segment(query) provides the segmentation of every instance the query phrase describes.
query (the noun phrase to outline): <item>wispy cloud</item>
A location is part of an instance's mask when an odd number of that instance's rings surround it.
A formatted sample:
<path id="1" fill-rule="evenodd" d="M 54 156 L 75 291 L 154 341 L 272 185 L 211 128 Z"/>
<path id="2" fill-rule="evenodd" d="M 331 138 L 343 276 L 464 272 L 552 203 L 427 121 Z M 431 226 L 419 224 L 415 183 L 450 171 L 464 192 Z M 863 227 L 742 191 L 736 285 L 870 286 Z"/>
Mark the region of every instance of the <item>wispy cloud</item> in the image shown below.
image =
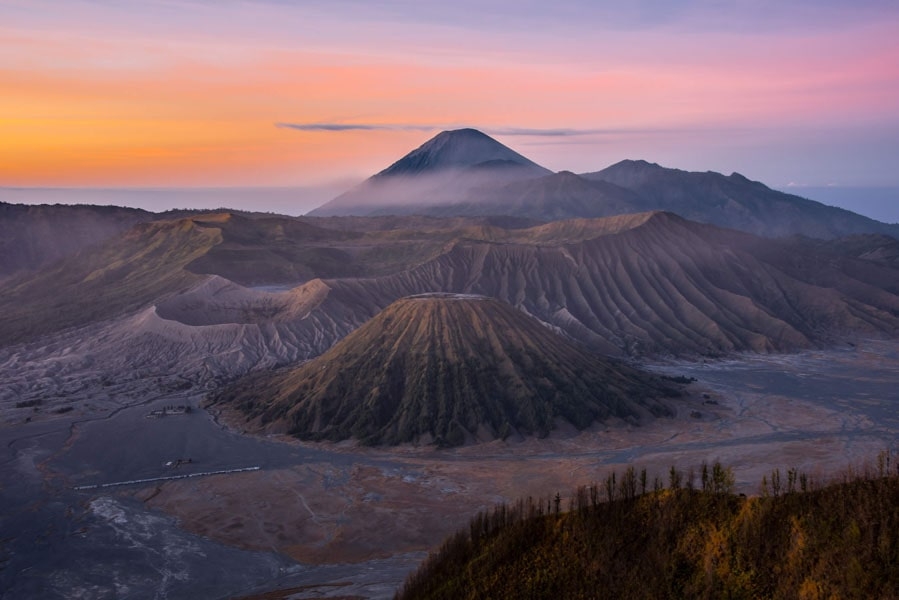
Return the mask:
<path id="1" fill-rule="evenodd" d="M 274 125 L 279 128 L 284 128 L 310 132 L 331 132 L 354 131 L 429 131 L 441 129 L 441 126 L 435 125 L 420 125 L 386 124 L 346 123 L 299 123 L 279 122 Z"/>
<path id="2" fill-rule="evenodd" d="M 361 123 L 301 123 L 279 122 L 274 125 L 279 128 L 285 128 L 308 132 L 378 131 L 433 131 L 459 129 L 463 126 L 450 124 L 383 124 Z M 474 127 L 490 135 L 507 136 L 546 137 L 564 137 L 603 134 L 618 133 L 618 131 L 609 129 L 540 128 L 501 127 Z"/>
<path id="3" fill-rule="evenodd" d="M 493 135 L 510 136 L 552 137 L 564 137 L 616 133 L 615 131 L 603 129 L 588 129 L 554 128 L 544 129 L 534 128 L 485 128 L 484 131 Z"/>

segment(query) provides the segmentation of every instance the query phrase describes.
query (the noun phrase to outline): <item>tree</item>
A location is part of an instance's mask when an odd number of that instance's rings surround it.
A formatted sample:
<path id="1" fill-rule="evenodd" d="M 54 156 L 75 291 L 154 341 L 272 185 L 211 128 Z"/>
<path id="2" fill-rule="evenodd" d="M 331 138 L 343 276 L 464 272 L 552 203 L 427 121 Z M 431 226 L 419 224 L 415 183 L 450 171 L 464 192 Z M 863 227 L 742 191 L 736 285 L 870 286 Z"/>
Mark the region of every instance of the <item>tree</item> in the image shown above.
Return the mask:
<path id="1" fill-rule="evenodd" d="M 674 490 L 679 490 L 682 484 L 682 473 L 676 469 L 676 467 L 672 465 L 669 470 L 669 489 Z"/>

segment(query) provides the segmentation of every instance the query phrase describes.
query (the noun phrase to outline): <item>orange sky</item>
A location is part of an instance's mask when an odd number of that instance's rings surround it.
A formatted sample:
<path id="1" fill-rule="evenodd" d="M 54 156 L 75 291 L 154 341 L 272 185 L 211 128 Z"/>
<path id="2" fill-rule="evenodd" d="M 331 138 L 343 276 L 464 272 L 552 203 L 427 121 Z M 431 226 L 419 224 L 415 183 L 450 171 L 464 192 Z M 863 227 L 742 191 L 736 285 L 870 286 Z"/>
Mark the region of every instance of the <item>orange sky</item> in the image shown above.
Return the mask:
<path id="1" fill-rule="evenodd" d="M 0 186 L 164 186 L 291 185 L 360 177 L 379 170 L 444 127 L 567 129 L 583 135 L 496 137 L 552 169 L 596 170 L 624 157 L 701 163 L 717 169 L 722 149 L 734 164 L 742 157 L 764 174 L 765 166 L 751 152 L 778 145 L 778 130 L 795 137 L 810 133 L 806 146 L 814 149 L 822 129 L 848 127 L 850 140 L 897 125 L 895 106 L 899 106 L 899 46 L 895 15 L 829 28 L 827 23 L 787 32 L 737 32 L 683 20 L 667 24 L 581 30 L 569 23 L 530 38 L 529 29 L 458 22 L 449 25 L 427 15 L 412 24 L 370 13 L 348 22 L 353 15 L 316 12 L 317 27 L 294 33 L 279 21 L 307 22 L 310 16 L 287 6 L 251 2 L 235 5 L 160 3 L 158 10 L 138 9 L 92 15 L 90 4 L 83 5 L 81 18 L 65 13 L 76 3 L 19 2 L 0 10 Z M 279 122 L 390 125 L 394 129 L 345 131 L 299 131 L 275 126 Z M 435 131 L 403 130 L 402 125 L 433 126 Z"/>

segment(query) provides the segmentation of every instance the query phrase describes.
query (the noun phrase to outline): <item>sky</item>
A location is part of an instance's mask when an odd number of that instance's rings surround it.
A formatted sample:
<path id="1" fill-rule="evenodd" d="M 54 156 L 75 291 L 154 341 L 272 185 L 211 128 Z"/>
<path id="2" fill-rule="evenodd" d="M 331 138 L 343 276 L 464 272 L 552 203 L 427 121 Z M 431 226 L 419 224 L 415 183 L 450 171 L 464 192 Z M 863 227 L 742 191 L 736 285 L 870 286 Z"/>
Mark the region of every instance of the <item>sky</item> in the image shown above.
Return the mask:
<path id="1" fill-rule="evenodd" d="M 777 188 L 899 187 L 899 1 L 639 0 L 633 2 L 500 0 L 413 1 L 163 0 L 0 0 L 0 187 L 68 187 L 229 188 L 297 186 L 309 190 L 340 189 L 382 169 L 445 128 L 476 127 L 551 170 L 596 171 L 625 158 L 642 159 L 685 170 L 738 172 Z"/>

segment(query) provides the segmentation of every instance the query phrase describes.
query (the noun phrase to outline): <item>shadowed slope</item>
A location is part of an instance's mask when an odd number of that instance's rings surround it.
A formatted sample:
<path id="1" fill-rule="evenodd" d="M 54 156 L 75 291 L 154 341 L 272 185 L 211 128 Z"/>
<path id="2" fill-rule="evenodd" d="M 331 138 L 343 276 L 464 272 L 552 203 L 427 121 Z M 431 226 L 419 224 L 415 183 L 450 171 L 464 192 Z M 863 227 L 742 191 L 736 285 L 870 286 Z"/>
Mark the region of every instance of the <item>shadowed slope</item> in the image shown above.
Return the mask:
<path id="1" fill-rule="evenodd" d="M 608 353 L 623 351 L 632 355 L 667 353 L 716 355 L 733 351 L 780 351 L 816 345 L 848 333 L 887 333 L 899 330 L 899 297 L 892 291 L 899 282 L 899 272 L 872 263 L 846 258 L 838 265 L 822 260 L 814 246 L 782 243 L 686 221 L 669 213 L 650 213 L 595 221 L 560 222 L 517 232 L 504 242 L 460 241 L 444 254 L 418 268 L 375 280 L 349 280 L 328 282 L 333 289 L 330 299 L 344 303 L 355 313 L 386 305 L 398 297 L 429 291 L 472 293 L 499 298 Z M 548 231 L 570 229 L 575 223 L 584 228 L 578 238 L 563 235 L 552 245 Z M 530 236 L 544 239 L 541 244 L 526 240 Z M 590 225 L 598 230 L 590 237 Z"/>
<path id="2" fill-rule="evenodd" d="M 544 220 L 560 220 L 576 218 L 594 218 L 640 212 L 654 208 L 636 193 L 609 182 L 589 180 L 567 171 L 502 185 L 483 186 L 470 191 L 464 202 L 423 209 L 424 214 L 447 215 L 507 215 Z"/>
<path id="3" fill-rule="evenodd" d="M 222 240 L 218 228 L 201 226 L 189 219 L 141 224 L 97 247 L 86 249 L 32 276 L 11 279 L 0 291 L 0 311 L 5 316 L 0 322 L 0 344 L 9 344 L 68 327 L 83 325 L 92 321 L 109 318 L 144 307 L 165 296 L 199 281 L 200 277 L 184 271 L 184 267 Z"/>
<path id="4" fill-rule="evenodd" d="M 859 234 L 820 243 L 826 248 L 840 255 L 850 257 L 858 258 L 899 269 L 899 240 L 888 235 L 868 234 Z"/>
<path id="5" fill-rule="evenodd" d="M 109 206 L 24 205 L 0 202 L 0 279 L 25 271 L 32 271 L 73 254 L 83 248 L 99 244 L 123 232 L 137 223 L 152 220 L 157 216 L 142 210 Z"/>
<path id="6" fill-rule="evenodd" d="M 420 441 L 457 445 L 473 437 L 489 439 L 514 433 L 546 435 L 558 417 L 581 429 L 611 416 L 636 421 L 643 416 L 668 414 L 668 408 L 652 398 L 678 393 L 655 377 L 582 350 L 542 324 L 506 304 L 493 299 L 464 296 L 429 295 L 398 300 L 317 359 L 290 370 L 253 376 L 219 395 L 218 400 L 234 403 L 261 429 L 286 431 L 301 438 L 340 440 L 352 437 L 369 444 L 392 444 Z"/>
<path id="7" fill-rule="evenodd" d="M 899 226 L 882 223 L 846 210 L 771 189 L 759 182 L 750 180 L 736 172 L 728 176 L 713 172 L 691 172 L 667 168 L 640 160 L 624 160 L 599 172 L 583 174 L 584 178 L 612 183 L 632 191 L 643 199 L 643 209 L 661 210 L 674 212 L 685 218 L 769 237 L 781 237 L 795 234 L 827 239 L 861 233 L 880 233 L 899 237 Z"/>
<path id="8" fill-rule="evenodd" d="M 372 277 L 392 273 L 421 264 L 441 253 L 447 243 L 461 237 L 478 236 L 478 231 L 505 230 L 492 225 L 490 220 L 481 218 L 446 219 L 406 217 L 370 218 L 335 217 L 323 219 L 275 216 L 250 218 L 230 213 L 195 218 L 198 223 L 205 223 L 205 219 L 214 219 L 208 224 L 221 230 L 222 242 L 188 265 L 188 270 L 195 273 L 217 275 L 244 285 L 295 285 L 318 278 Z"/>

